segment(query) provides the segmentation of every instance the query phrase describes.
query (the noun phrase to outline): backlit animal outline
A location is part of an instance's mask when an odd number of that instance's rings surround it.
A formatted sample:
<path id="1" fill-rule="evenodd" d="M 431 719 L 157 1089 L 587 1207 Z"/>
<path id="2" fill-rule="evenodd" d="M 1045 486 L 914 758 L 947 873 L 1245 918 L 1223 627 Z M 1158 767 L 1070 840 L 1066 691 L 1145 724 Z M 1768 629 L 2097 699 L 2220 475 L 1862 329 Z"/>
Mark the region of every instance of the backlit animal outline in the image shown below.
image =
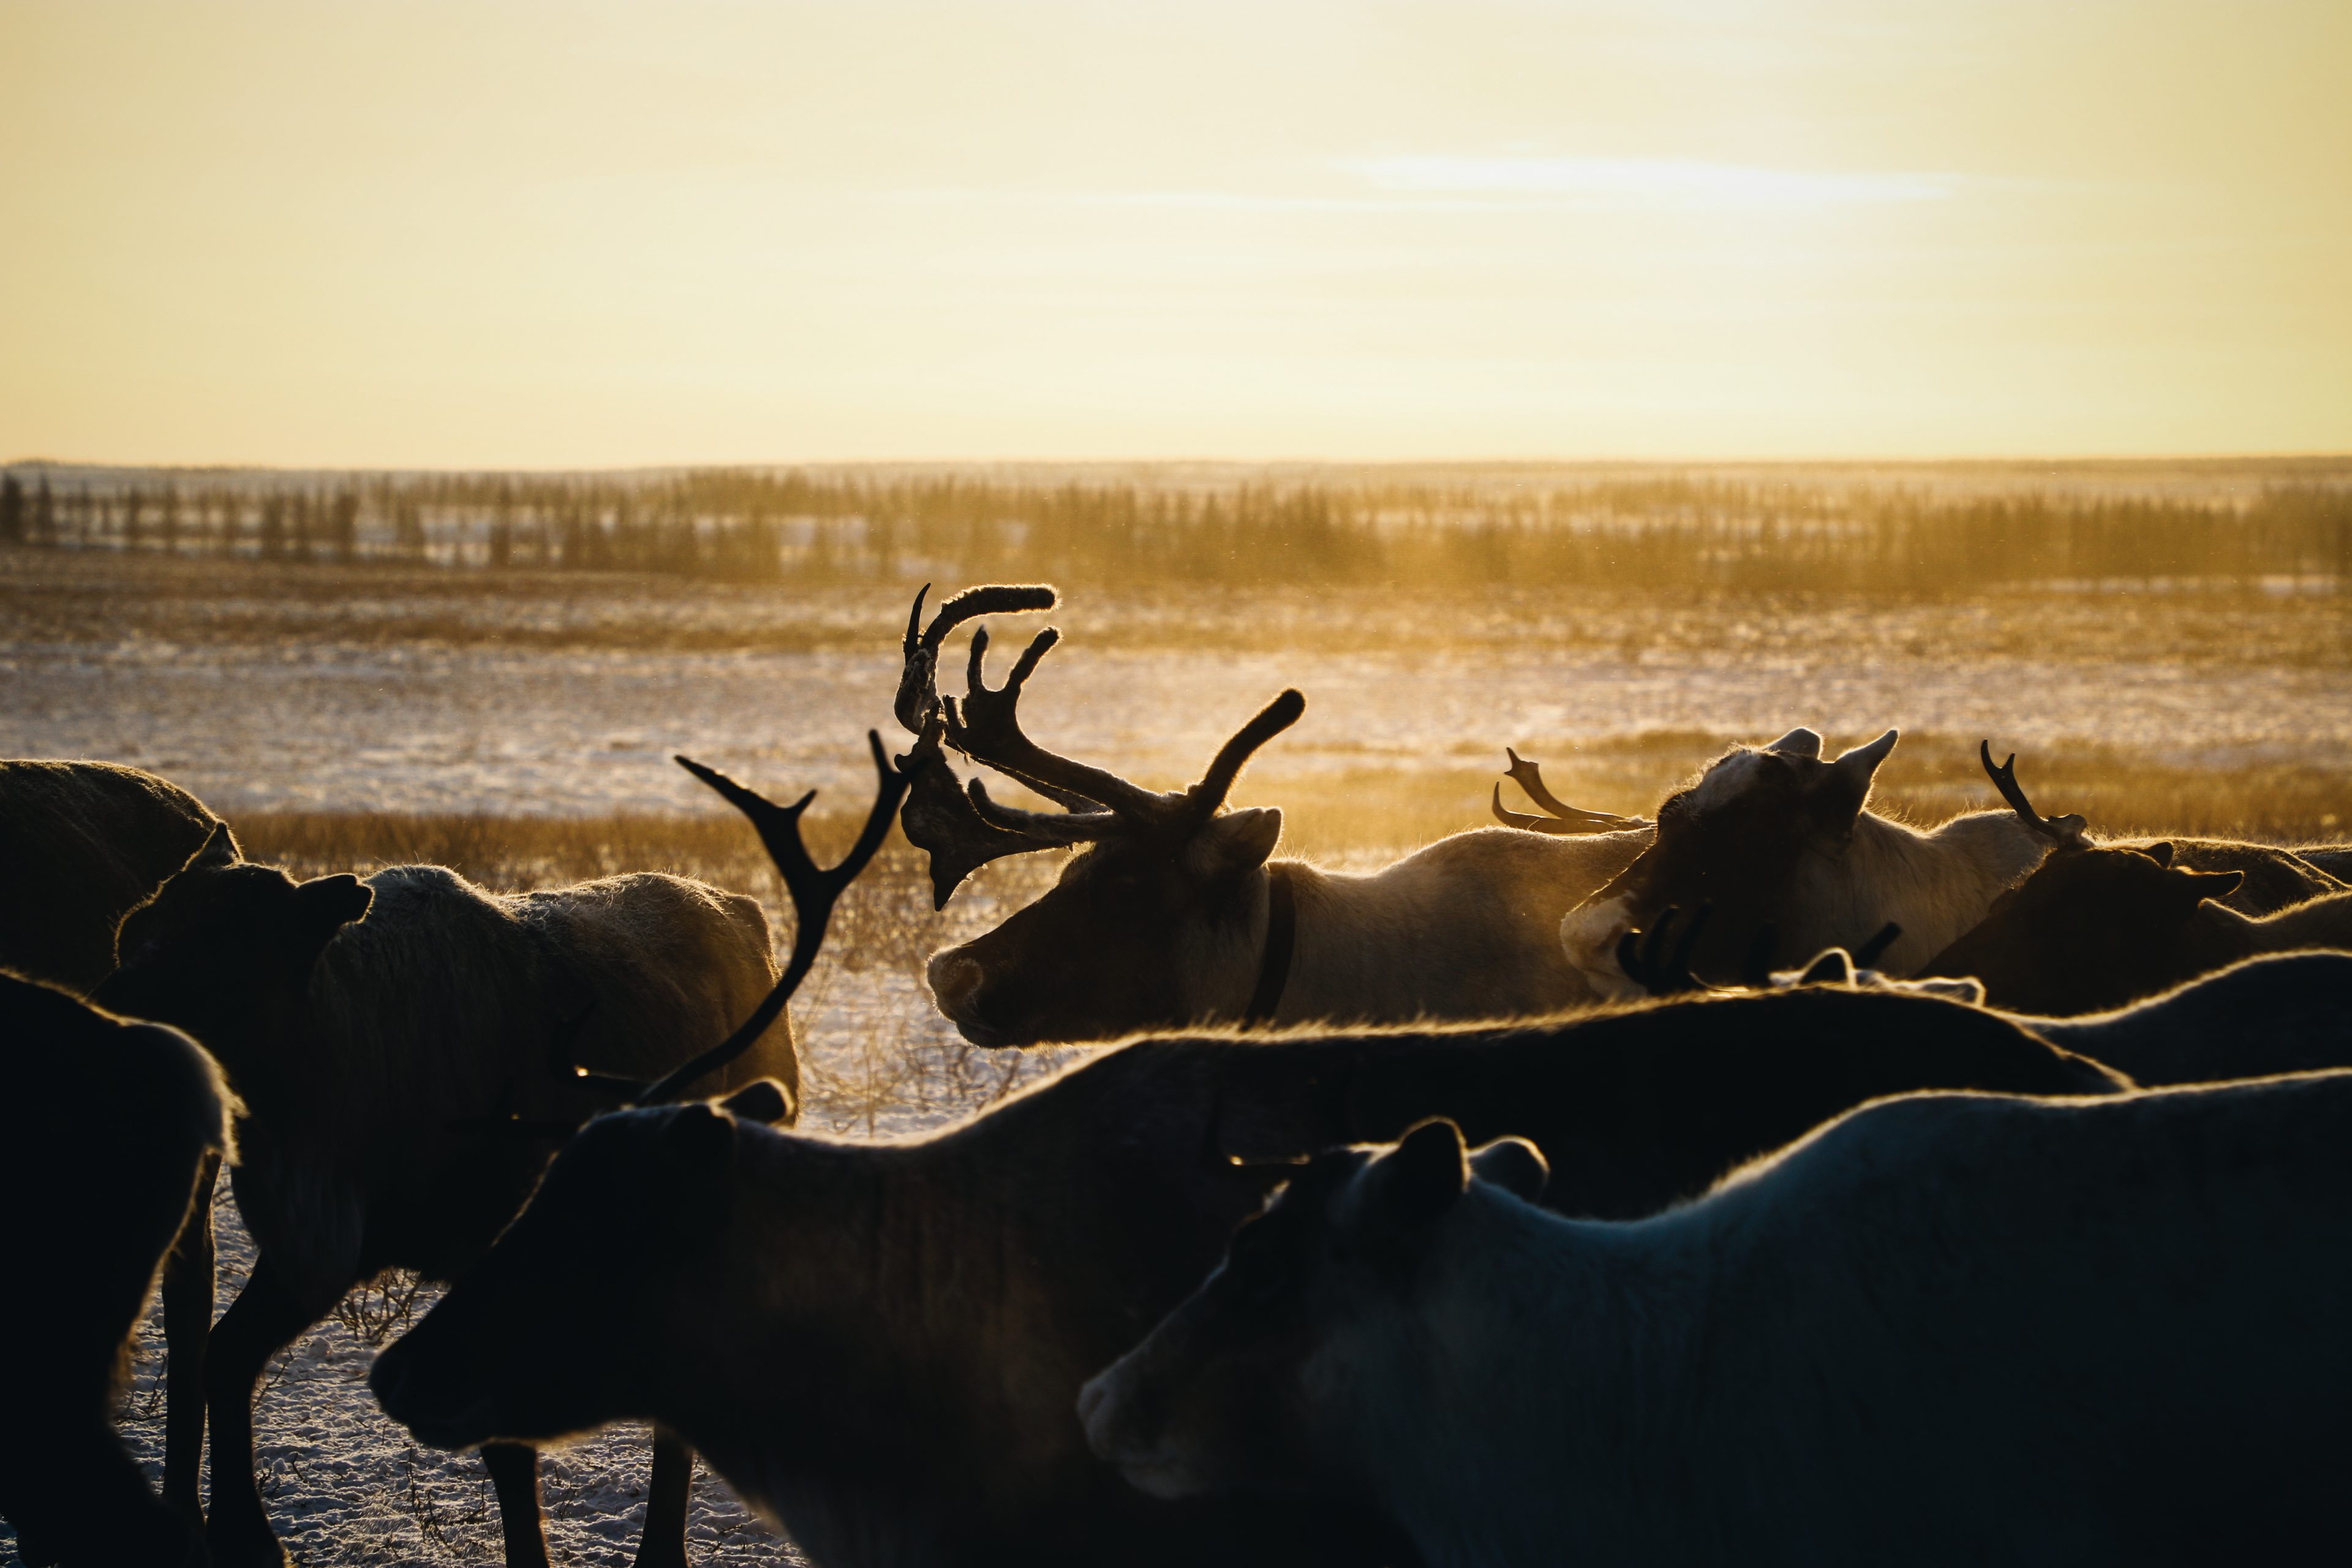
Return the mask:
<path id="1" fill-rule="evenodd" d="M 1885 973 L 1906 977 L 1982 921 L 1996 898 L 2042 861 L 2055 830 L 2079 836 L 2083 819 L 2068 816 L 2037 828 L 2011 811 L 1971 812 L 1924 831 L 1864 809 L 1876 772 L 1897 742 L 1896 730 L 1824 762 L 1819 734 L 1801 728 L 1761 748 L 1737 747 L 1661 805 L 1654 840 L 1629 867 L 1564 917 L 1559 934 L 1570 961 L 1596 993 L 1617 998 L 1641 994 L 1616 961 L 1617 945 L 1628 931 L 1647 930 L 1664 910 L 1710 908 L 1712 923 L 1694 952 L 1694 969 L 1711 982 L 1738 979 L 1761 932 L 1769 928 L 1782 952 L 1801 955 L 1862 942 L 1891 921 L 1902 931 L 1879 962 Z M 2201 871 L 2241 871 L 2244 879 L 2230 898 L 2244 913 L 2268 913 L 2342 886 L 2289 850 L 2220 840 L 2176 839 L 2175 863 Z"/>
<path id="2" fill-rule="evenodd" d="M 200 1365 L 212 1438 L 207 1537 L 216 1562 L 275 1563 L 284 1560 L 253 1479 L 251 1407 L 255 1383 L 269 1357 L 331 1308 L 348 1288 L 394 1266 L 447 1280 L 473 1261 L 520 1208 L 556 1146 L 592 1114 L 631 1100 L 655 1100 L 773 1079 L 788 1115 L 799 1073 L 784 999 L 805 971 L 836 888 L 814 904 L 805 855 L 785 873 L 802 918 L 793 963 L 780 980 L 764 915 L 753 900 L 672 877 L 641 873 L 526 895 L 491 896 L 442 868 L 406 867 L 296 882 L 280 870 L 241 861 L 225 828 L 121 929 L 121 964 L 99 991 L 109 1005 L 185 1026 L 221 1058 L 247 1109 L 235 1194 L 259 1252 L 247 1283 L 208 1337 L 211 1259 L 208 1223 L 177 1293 L 166 1285 L 167 1339 L 173 1362 Z M 534 1458 L 529 1450 L 494 1445 L 484 1453 L 499 1492 L 509 1564 L 544 1563 Z M 682 1563 L 688 1460 L 683 1449 L 659 1442 L 643 1563 Z M 874 742 L 885 797 L 857 851 L 870 858 L 902 789 Z M 764 842 L 795 827 L 805 801 L 758 825 Z M 689 763 L 722 794 L 740 786 Z"/>
<path id="3" fill-rule="evenodd" d="M 986 627 L 974 630 L 963 697 L 941 699 L 934 689 L 940 645 L 958 623 L 997 609 L 1050 607 L 1052 589 L 992 586 L 960 594 L 919 634 L 922 595 L 909 616 L 898 715 L 919 740 L 901 763 L 912 780 L 903 824 L 911 842 L 929 852 L 938 904 L 975 868 L 1007 854 L 1076 847 L 1053 889 L 985 933 L 933 955 L 927 973 L 936 1003 L 969 1040 L 990 1047 L 1108 1039 L 1142 1030 L 1235 1023 L 1277 1026 L 1543 1016 L 1593 1000 L 1593 994 L 1559 949 L 1558 921 L 1570 908 L 1632 861 L 1647 841 L 1647 824 L 1591 813 L 1570 838 L 1481 829 L 1454 835 L 1370 875 L 1341 875 L 1275 856 L 1284 820 L 1278 807 L 1225 808 L 1228 795 L 1251 755 L 1301 718 L 1305 698 L 1285 690 L 1223 745 L 1197 784 L 1161 794 L 1041 747 L 1022 731 L 1017 708 L 1025 683 L 1061 634 L 1049 627 L 1029 643 L 999 689 L 985 685 Z M 946 754 L 950 749 L 1026 785 L 1066 809 L 1031 812 L 998 804 L 979 780 L 960 791 Z"/>
<path id="4" fill-rule="evenodd" d="M 131 1337 L 174 1242 L 189 1220 L 201 1180 L 233 1152 L 234 1100 L 214 1059 L 180 1031 L 106 1015 L 48 985 L 0 972 L 0 1080 L 9 1085 L 5 1135 L 0 1135 L 0 1239 L 11 1279 L 0 1292 L 0 1512 L 15 1525 L 23 1561 L 114 1568 L 168 1568 L 206 1562 L 197 1521 L 154 1494 L 115 1432 L 112 1419 Z"/>
<path id="5" fill-rule="evenodd" d="M 1133 1351 L 1089 1383 L 1078 1405 L 1094 1447 L 1154 1496 L 1276 1495 L 1402 1531 L 1432 1566 L 1727 1561 L 1788 1564 L 1981 1562 L 2295 1560 L 2336 1534 L 2352 1381 L 2352 1075 L 2337 1073 L 2085 1101 L 1916 1094 L 1855 1110 L 1674 1213 L 1628 1226 L 1568 1220 L 1534 1205 L 1543 1167 L 1526 1144 L 1499 1144 L 1472 1161 L 1451 1123 L 1425 1122 L 1391 1151 L 1324 1155 L 1235 1237 L 1220 1268 Z"/>
<path id="6" fill-rule="evenodd" d="M 2120 1008 L 2251 957 L 2305 950 L 2352 948 L 2352 889 L 2321 894 L 2260 918 L 2242 913 L 2223 901 L 2239 890 L 2244 872 L 2188 869 L 2168 840 L 2132 847 L 2094 845 L 2067 824 L 2081 820 L 2040 817 L 2013 775 L 2014 758 L 1995 769 L 1986 750 L 1982 761 L 2021 821 L 2052 839 L 2050 853 L 2033 871 L 1994 900 L 1984 920 L 1920 967 L 1923 974 L 1972 976 L 1984 985 L 1988 1004 L 2017 1013 L 2065 1016 Z"/>
<path id="7" fill-rule="evenodd" d="M 904 1144 L 855 1144 L 749 1125 L 702 1107 L 624 1112 L 595 1121 L 561 1153 L 536 1197 L 490 1254 L 376 1363 L 373 1382 L 386 1410 L 427 1444 L 457 1447 L 501 1436 L 538 1441 L 627 1418 L 673 1425 L 745 1499 L 825 1564 L 1358 1563 L 1391 1545 L 1286 1510 L 1163 1508 L 1135 1493 L 1087 1452 L 1069 1410 L 1084 1379 L 1131 1344 L 1212 1265 L 1225 1237 L 1305 1150 L 1395 1135 L 1433 1110 L 1536 1140 L 1559 1173 L 1549 1201 L 1580 1213 L 1641 1215 L 1704 1190 L 1726 1170 L 1869 1098 L 1929 1085 L 2113 1095 L 2128 1082 L 1980 1010 L 1915 996 L 1819 989 L 1656 1005 L 1527 1027 L 1141 1040 L 1099 1055 L 955 1128 Z M 643 1237 L 632 1268 L 615 1274 L 605 1238 Z"/>
<path id="8" fill-rule="evenodd" d="M 0 760 L 0 967 L 88 994 L 114 967 L 116 929 L 125 913 L 145 900 L 226 825 L 189 792 L 151 773 L 121 764 L 91 761 Z"/>

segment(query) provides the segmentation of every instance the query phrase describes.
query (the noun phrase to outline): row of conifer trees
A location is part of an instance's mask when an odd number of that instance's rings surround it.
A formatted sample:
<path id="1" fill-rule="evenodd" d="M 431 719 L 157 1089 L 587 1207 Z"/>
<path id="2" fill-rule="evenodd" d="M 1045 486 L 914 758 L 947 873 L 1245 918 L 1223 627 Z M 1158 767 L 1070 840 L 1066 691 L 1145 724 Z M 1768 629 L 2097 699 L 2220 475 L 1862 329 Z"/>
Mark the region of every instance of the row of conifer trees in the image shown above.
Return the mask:
<path id="1" fill-rule="evenodd" d="M 740 582 L 1032 578 L 1085 584 L 1314 584 L 1419 588 L 1557 583 L 1635 589 L 1864 590 L 1938 594 L 2016 583 L 2184 580 L 2245 585 L 2291 577 L 2315 587 L 2352 584 L 2352 491 L 2330 484 L 2280 484 L 2232 503 L 2047 492 L 1944 494 L 1899 488 L 1693 478 L 1551 485 L 1463 482 L 1028 483 L 953 475 L 918 477 L 716 469 L 644 478 L 473 475 L 338 476 L 320 480 L 205 472 L 167 480 L 58 479 L 40 469 L 0 475 L 0 543 L 67 549 L 152 551 L 295 563 L 404 564 L 499 571 L 623 571 Z"/>

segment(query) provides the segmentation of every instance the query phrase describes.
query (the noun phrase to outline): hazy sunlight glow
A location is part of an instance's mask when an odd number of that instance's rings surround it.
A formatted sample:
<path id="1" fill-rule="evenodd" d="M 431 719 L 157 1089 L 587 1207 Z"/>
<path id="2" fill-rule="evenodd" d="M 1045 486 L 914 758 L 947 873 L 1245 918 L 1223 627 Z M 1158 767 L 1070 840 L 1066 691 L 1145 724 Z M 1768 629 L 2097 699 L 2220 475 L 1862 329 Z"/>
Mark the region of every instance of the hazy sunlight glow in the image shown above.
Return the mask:
<path id="1" fill-rule="evenodd" d="M 0 458 L 547 467 L 839 458 L 2035 456 L 2346 450 L 2352 431 L 2352 6 L 2336 0 L 1960 0 L 1930 8 L 1834 0 L 1346 5 L 1317 0 L 1153 7 L 1090 0 L 622 4 L 1 0 Z"/>
<path id="2" fill-rule="evenodd" d="M 1951 181 L 1924 174 L 1863 175 L 1777 170 L 1666 159 L 1423 155 L 1341 160 L 1339 166 L 1359 174 L 1378 188 L 1393 191 L 1483 193 L 1686 206 L 1807 207 L 1835 204 L 1934 200 L 1949 195 Z"/>

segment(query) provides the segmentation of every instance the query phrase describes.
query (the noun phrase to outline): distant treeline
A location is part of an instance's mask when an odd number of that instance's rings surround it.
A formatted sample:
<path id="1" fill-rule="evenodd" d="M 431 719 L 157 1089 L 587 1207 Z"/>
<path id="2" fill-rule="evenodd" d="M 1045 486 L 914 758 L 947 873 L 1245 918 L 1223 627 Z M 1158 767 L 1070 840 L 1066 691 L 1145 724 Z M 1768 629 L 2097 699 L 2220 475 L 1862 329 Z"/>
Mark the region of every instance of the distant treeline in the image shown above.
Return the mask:
<path id="1" fill-rule="evenodd" d="M 1586 483 L 1545 489 L 1365 483 L 1014 483 L 973 477 L 866 478 L 721 469 L 654 478 L 351 475 L 320 483 L 201 473 L 167 482 L 70 481 L 35 469 L 0 477 L 0 542 L 52 548 L 158 551 L 295 563 L 425 564 L 475 570 L 646 572 L 740 582 L 1051 580 L 1069 584 L 1297 584 L 1452 589 L 1516 582 L 1601 586 L 1946 593 L 2016 583 L 2124 583 L 2167 579 L 2248 585 L 2285 577 L 2338 591 L 2352 584 L 2352 489 L 2320 484 L 2275 484 L 2238 503 L 2054 494 L 1954 494 L 1891 488 L 1689 478 Z"/>

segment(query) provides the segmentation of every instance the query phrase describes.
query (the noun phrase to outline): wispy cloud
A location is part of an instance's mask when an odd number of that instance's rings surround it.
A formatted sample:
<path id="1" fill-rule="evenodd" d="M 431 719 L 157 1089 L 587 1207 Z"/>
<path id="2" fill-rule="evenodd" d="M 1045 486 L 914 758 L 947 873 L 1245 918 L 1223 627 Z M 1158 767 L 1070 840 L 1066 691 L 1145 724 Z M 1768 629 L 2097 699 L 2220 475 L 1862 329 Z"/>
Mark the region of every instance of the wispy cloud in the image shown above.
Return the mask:
<path id="1" fill-rule="evenodd" d="M 892 203 L 1022 203 L 1069 206 L 1153 207 L 1247 211 L 1528 211 L 1558 208 L 1790 209 L 1931 202 L 1950 197 L 1964 181 L 1955 174 L 1922 173 L 1852 173 L 1793 170 L 1679 159 L 1412 153 L 1328 159 L 1319 165 L 1323 178 L 1292 190 L 1171 189 L 1110 190 L 1002 187 L 898 190 L 874 192 L 869 198 Z M 1328 184 L 1334 173 L 1343 177 L 1340 189 Z"/>
<path id="2" fill-rule="evenodd" d="M 1395 195 L 1693 207 L 1796 207 L 1932 201 L 1949 196 L 1957 182 L 1952 176 L 1920 173 L 1858 174 L 1791 170 L 1677 159 L 1416 153 L 1335 160 L 1336 166 L 1380 191 Z"/>

